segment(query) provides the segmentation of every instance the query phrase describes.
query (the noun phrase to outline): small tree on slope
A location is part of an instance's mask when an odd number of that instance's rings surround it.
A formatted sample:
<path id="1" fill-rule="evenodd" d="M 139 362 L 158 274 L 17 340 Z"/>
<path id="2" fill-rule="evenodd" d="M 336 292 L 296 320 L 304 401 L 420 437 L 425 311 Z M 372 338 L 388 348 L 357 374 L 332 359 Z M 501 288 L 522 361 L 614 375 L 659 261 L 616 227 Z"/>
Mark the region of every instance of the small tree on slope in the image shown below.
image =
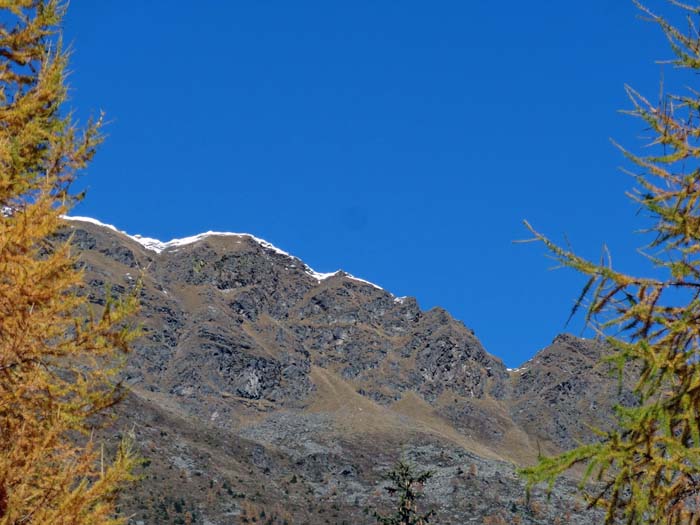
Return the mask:
<path id="1" fill-rule="evenodd" d="M 79 293 L 82 277 L 67 243 L 48 240 L 62 225 L 61 217 L 74 201 L 68 191 L 76 172 L 89 162 L 100 139 L 98 122 L 79 131 L 61 108 L 66 98 L 65 72 L 67 57 L 57 33 L 64 9 L 57 1 L 25 0 L 0 0 L 0 524 L 115 524 L 113 498 L 118 487 L 129 478 L 135 460 L 125 443 L 119 448 L 115 461 L 108 463 L 90 435 L 96 416 L 119 398 L 119 389 L 114 384 L 115 356 L 126 351 L 133 332 L 125 326 L 125 316 L 136 307 L 132 296 L 123 303 L 110 302 L 101 314 L 92 316 L 86 298 Z"/>
<path id="2" fill-rule="evenodd" d="M 417 472 L 407 463 L 400 460 L 386 476 L 393 484 L 385 489 L 393 496 L 398 495 L 399 499 L 397 509 L 391 516 L 381 516 L 375 512 L 375 518 L 380 525 L 427 525 L 434 512 L 430 511 L 424 514 L 419 513 L 417 503 L 421 495 L 420 491 L 424 483 L 433 476 L 431 472 Z"/>
<path id="3" fill-rule="evenodd" d="M 700 348 L 700 94 L 691 88 L 685 95 L 662 94 L 659 104 L 652 103 L 630 88 L 626 88 L 634 108 L 629 112 L 643 121 L 655 136 L 646 154 L 637 155 L 623 149 L 624 154 L 636 167 L 637 189 L 631 196 L 653 219 L 649 259 L 663 278 L 642 278 L 624 274 L 613 269 L 608 259 L 597 265 L 558 245 L 531 228 L 537 240 L 542 241 L 560 262 L 590 277 L 575 307 L 587 301 L 587 320 L 600 334 L 615 329 L 620 336 L 606 338 L 614 351 L 606 358 L 621 371 L 632 364 L 642 371 L 635 389 L 640 401 L 639 407 L 617 409 L 618 425 L 615 430 L 601 434 L 599 442 L 582 446 L 558 456 L 541 458 L 537 465 L 522 471 L 530 486 L 539 482 L 553 483 L 556 477 L 576 464 L 586 465 L 582 488 L 590 503 L 606 509 L 606 524 L 618 520 L 630 524 L 655 523 L 673 524 L 698 523 L 700 519 Z M 671 1 L 687 18 L 687 33 L 638 4 L 645 14 L 662 28 L 674 54 L 673 65 L 700 73 L 699 8 Z"/>

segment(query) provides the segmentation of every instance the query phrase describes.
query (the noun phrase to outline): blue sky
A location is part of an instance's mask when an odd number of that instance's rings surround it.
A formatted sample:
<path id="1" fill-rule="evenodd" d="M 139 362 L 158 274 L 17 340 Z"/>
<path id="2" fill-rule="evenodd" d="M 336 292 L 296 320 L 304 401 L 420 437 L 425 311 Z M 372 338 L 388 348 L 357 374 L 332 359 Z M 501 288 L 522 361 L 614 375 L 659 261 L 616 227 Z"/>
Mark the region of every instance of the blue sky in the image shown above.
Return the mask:
<path id="1" fill-rule="evenodd" d="M 561 242 L 565 236 L 580 253 L 597 258 L 605 241 L 618 268 L 640 272 L 646 267 L 634 252 L 645 240 L 633 232 L 642 225 L 634 207 L 623 195 L 633 182 L 618 169 L 626 164 L 609 139 L 637 149 L 646 142 L 642 124 L 618 112 L 629 107 L 623 88 L 626 82 L 653 98 L 663 69 L 655 61 L 670 57 L 659 28 L 640 19 L 631 1 L 592 0 L 582 3 L 548 1 L 339 2 L 281 1 L 201 2 L 102 2 L 72 2 L 66 19 L 65 38 L 73 47 L 70 103 L 80 118 L 103 109 L 109 121 L 107 140 L 79 185 L 89 193 L 73 214 L 89 215 L 128 231 L 166 240 L 212 229 L 252 233 L 301 258 L 319 272 L 342 269 L 378 284 L 397 295 L 415 295 L 423 309 L 441 305 L 474 330 L 489 351 L 515 367 L 559 334 L 584 280 L 569 270 L 554 271 L 541 246 L 511 242 L 528 237 L 522 219 Z M 582 323 L 574 321 L 566 330 L 579 334 Z"/>

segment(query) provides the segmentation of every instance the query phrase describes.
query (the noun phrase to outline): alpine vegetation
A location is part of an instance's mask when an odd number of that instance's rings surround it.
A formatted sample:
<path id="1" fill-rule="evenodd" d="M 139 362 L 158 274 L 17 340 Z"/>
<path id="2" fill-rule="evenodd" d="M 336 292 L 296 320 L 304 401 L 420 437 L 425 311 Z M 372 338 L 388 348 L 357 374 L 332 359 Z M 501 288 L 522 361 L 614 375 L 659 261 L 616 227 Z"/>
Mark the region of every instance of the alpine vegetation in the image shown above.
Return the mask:
<path id="1" fill-rule="evenodd" d="M 633 165 L 637 187 L 629 196 L 651 217 L 651 241 L 646 248 L 647 257 L 658 278 L 643 278 L 625 274 L 613 268 L 607 252 L 600 263 L 592 262 L 557 244 L 528 226 L 562 264 L 587 275 L 589 279 L 575 306 L 574 311 L 587 300 L 586 321 L 608 341 L 611 351 L 605 358 L 621 372 L 633 368 L 640 372 L 634 390 L 639 403 L 616 409 L 617 425 L 615 429 L 601 433 L 598 440 L 553 457 L 542 457 L 537 466 L 521 471 L 531 485 L 544 481 L 552 484 L 555 478 L 577 464 L 586 466 L 581 487 L 591 505 L 606 509 L 606 523 L 621 521 L 630 524 L 657 523 L 679 524 L 697 523 L 700 457 L 700 265 L 700 143 L 700 95 L 692 88 L 678 94 L 662 91 L 658 104 L 650 101 L 632 88 L 626 87 L 632 106 L 630 114 L 640 119 L 654 137 L 643 154 L 636 154 L 619 147 Z M 643 13 L 663 29 L 674 55 L 673 66 L 696 73 L 700 70 L 700 34 L 696 31 L 700 8 L 672 2 L 686 16 L 687 32 L 638 4 Z"/>

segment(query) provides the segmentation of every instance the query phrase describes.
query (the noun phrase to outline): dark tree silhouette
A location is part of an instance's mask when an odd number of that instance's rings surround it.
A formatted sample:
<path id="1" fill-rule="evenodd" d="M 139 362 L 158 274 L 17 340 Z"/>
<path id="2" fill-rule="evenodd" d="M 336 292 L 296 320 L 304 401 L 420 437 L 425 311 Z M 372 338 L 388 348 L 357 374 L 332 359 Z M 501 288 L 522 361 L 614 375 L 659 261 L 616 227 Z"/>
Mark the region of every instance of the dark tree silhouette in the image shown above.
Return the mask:
<path id="1" fill-rule="evenodd" d="M 409 464 L 399 460 L 394 467 L 386 476 L 393 484 L 384 489 L 393 497 L 398 496 L 398 503 L 396 511 L 392 515 L 383 516 L 375 512 L 375 518 L 380 525 L 426 525 L 435 512 L 431 510 L 421 515 L 418 509 L 418 501 L 422 496 L 421 491 L 424 483 L 434 475 L 431 471 L 418 472 Z"/>

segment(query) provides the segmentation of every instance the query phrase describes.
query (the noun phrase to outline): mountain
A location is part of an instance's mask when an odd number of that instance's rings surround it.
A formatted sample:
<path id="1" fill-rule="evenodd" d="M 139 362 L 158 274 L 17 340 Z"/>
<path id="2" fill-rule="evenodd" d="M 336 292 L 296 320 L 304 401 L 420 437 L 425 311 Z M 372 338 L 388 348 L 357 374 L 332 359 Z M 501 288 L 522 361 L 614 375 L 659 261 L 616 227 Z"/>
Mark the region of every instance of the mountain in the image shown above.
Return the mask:
<path id="1" fill-rule="evenodd" d="M 319 274 L 295 257 L 252 235 L 213 232 L 166 243 L 130 235 L 88 218 L 70 218 L 58 238 L 71 240 L 80 257 L 92 302 L 101 306 L 109 293 L 118 296 L 132 290 L 139 277 L 142 281 L 140 320 L 144 331 L 127 363 L 124 378 L 132 393 L 118 409 L 117 430 L 105 434 L 114 443 L 122 432 L 133 432 L 141 454 L 147 459 L 142 478 L 123 499 L 121 506 L 135 525 L 187 522 L 209 525 L 252 522 L 253 513 L 260 523 L 374 523 L 372 509 L 390 510 L 382 476 L 400 456 L 436 474 L 425 486 L 425 505 L 438 511 L 436 523 L 590 523 L 593 517 L 576 498 L 574 482 L 566 479 L 557 485 L 550 500 L 527 503 L 522 482 L 515 476 L 515 466 L 533 463 L 539 451 L 555 452 L 594 437 L 590 428 L 610 425 L 613 404 L 634 402 L 627 383 L 620 385 L 599 362 L 602 344 L 563 334 L 519 369 L 511 370 L 484 349 L 472 330 L 440 308 L 422 311 L 414 298 L 400 297 L 344 272 Z"/>

